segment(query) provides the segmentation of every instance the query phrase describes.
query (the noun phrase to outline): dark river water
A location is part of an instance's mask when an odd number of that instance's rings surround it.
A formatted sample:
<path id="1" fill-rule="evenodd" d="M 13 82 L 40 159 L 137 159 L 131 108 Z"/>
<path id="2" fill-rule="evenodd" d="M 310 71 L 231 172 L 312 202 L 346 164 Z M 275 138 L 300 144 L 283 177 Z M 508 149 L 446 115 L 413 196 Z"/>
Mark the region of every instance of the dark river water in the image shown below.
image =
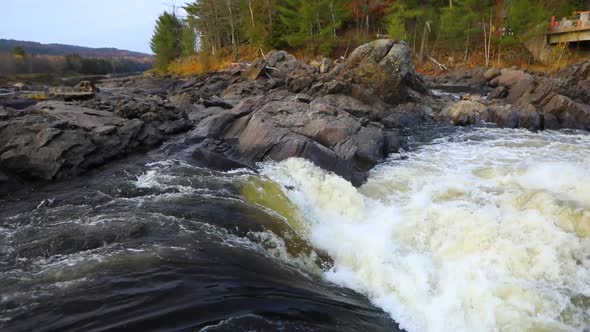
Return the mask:
<path id="1" fill-rule="evenodd" d="M 244 186 L 257 183 L 258 175 L 248 170 L 225 173 L 196 167 L 183 151 L 172 152 L 169 145 L 157 151 L 116 162 L 78 178 L 41 187 L 31 194 L 24 193 L 0 200 L 0 330 L 5 331 L 201 330 L 208 331 L 395 331 L 397 326 L 390 317 L 356 292 L 330 283 L 322 277 L 322 269 L 328 269 L 331 263 L 329 257 L 316 252 L 286 224 L 283 217 L 244 198 Z"/>
<path id="2" fill-rule="evenodd" d="M 564 131 L 531 132 L 490 128 L 434 128 L 422 128 L 419 135 L 410 135 L 407 150 L 391 156 L 371 172 L 367 183 L 358 188 L 302 159 L 260 164 L 260 170 L 215 171 L 197 166 L 181 138 L 173 139 L 156 151 L 114 162 L 77 178 L 48 185 L 0 199 L 0 331 L 398 331 L 400 326 L 408 331 L 588 331 L 590 318 L 590 135 L 584 132 Z"/>

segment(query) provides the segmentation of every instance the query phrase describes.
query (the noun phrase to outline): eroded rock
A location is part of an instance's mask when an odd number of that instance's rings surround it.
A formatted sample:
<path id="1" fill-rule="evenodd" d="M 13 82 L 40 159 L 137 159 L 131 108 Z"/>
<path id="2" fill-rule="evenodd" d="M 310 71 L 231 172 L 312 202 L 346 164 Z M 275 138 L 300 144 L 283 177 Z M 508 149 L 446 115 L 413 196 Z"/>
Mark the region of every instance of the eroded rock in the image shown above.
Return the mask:
<path id="1" fill-rule="evenodd" d="M 330 104 L 315 100 L 311 103 L 287 96 L 271 95 L 266 98 L 247 100 L 230 110 L 217 109 L 199 122 L 190 135 L 201 138 L 203 142 L 195 151 L 195 156 L 202 158 L 205 165 L 252 165 L 256 162 L 268 159 L 278 161 L 293 157 L 303 157 L 358 184 L 365 179 L 367 171 L 392 150 L 400 147 L 390 132 L 388 138 L 381 125 L 355 118 L 345 111 Z M 206 147 L 212 147 L 211 152 L 206 152 Z"/>
<path id="2" fill-rule="evenodd" d="M 342 74 L 351 81 L 361 86 L 372 90 L 386 102 L 392 104 L 397 104 L 401 102 L 408 101 L 418 98 L 419 94 L 423 94 L 427 92 L 426 85 L 416 71 L 412 62 L 412 56 L 411 51 L 405 42 L 386 39 L 381 39 L 361 46 L 356 49 L 346 61 Z"/>

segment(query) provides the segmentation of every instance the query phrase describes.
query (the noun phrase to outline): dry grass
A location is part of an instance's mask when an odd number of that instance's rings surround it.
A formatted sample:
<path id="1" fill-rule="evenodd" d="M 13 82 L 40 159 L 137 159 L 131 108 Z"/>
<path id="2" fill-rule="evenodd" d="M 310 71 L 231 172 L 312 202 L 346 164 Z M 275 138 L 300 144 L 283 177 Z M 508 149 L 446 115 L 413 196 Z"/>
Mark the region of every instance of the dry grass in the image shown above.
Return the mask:
<path id="1" fill-rule="evenodd" d="M 489 65 L 491 67 L 500 68 L 505 68 L 516 67 L 522 70 L 526 70 L 537 73 L 546 73 L 550 74 L 564 68 L 569 65 L 588 58 L 586 54 L 569 54 L 561 59 L 558 67 L 557 63 L 544 65 L 536 62 L 531 63 L 530 56 L 517 46 L 512 48 L 506 48 L 502 49 L 502 55 L 499 62 L 497 53 L 492 54 Z M 478 49 L 472 49 L 467 64 L 460 61 L 456 62 L 454 67 L 449 65 L 446 60 L 447 57 L 441 57 L 437 60 L 449 66 L 450 72 L 460 67 L 464 67 L 468 69 L 472 69 L 478 67 L 485 66 L 485 55 Z M 429 61 L 425 61 L 422 65 L 416 63 L 416 68 L 419 73 L 427 75 L 440 75 L 446 73 Z M 448 51 L 446 54 L 452 54 L 455 59 L 462 59 L 462 52 L 457 51 L 452 53 Z"/>
<path id="2" fill-rule="evenodd" d="M 27 100 L 28 99 L 40 101 L 44 101 L 48 99 L 48 97 L 46 94 L 42 93 L 33 93 L 35 94 L 30 94 L 26 95 Z"/>
<path id="3" fill-rule="evenodd" d="M 231 64 L 236 62 L 251 61 L 262 56 L 260 49 L 249 45 L 245 45 L 240 47 L 238 51 L 238 60 L 235 62 L 231 48 L 225 48 L 221 50 L 220 55 L 215 56 L 201 53 L 175 61 L 169 66 L 170 73 L 182 76 L 191 76 L 204 74 L 208 72 L 221 70 L 229 68 Z"/>

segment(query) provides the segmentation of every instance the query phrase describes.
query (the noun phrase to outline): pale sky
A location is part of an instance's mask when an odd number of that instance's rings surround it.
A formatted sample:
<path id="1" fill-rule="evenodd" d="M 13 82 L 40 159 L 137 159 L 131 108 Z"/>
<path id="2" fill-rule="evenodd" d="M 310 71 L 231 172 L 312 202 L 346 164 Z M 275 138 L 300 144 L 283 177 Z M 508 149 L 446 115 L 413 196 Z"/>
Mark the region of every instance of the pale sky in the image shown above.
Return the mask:
<path id="1" fill-rule="evenodd" d="M 44 43 L 55 43 L 94 47 L 112 47 L 152 54 L 149 44 L 157 17 L 165 10 L 171 11 L 173 4 L 179 7 L 190 1 L 186 0 L 0 0 L 0 38 L 33 41 Z"/>

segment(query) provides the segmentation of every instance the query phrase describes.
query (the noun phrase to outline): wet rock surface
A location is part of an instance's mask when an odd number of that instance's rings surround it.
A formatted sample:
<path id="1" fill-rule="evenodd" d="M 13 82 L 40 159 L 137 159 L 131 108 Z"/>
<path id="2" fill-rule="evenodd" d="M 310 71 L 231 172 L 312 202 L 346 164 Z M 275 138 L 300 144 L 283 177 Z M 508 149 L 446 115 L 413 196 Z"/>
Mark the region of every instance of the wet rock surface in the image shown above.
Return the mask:
<path id="1" fill-rule="evenodd" d="M 40 102 L 24 111 L 9 109 L 0 110 L 2 121 L 0 128 L 0 164 L 3 170 L 30 179 L 48 180 L 76 175 L 125 154 L 153 146 L 162 141 L 165 130 L 160 126 L 155 126 L 136 118 L 125 118 L 113 112 L 88 108 L 57 101 Z"/>
<path id="2" fill-rule="evenodd" d="M 252 166 L 255 162 L 269 159 L 278 161 L 291 157 L 303 157 L 312 161 L 323 168 L 331 170 L 357 184 L 362 183 L 366 176 L 366 172 L 389 153 L 398 149 L 399 145 L 391 146 L 386 138 L 386 132 L 381 124 L 373 122 L 365 118 L 356 118 L 345 111 L 322 101 L 309 102 L 300 100 L 297 96 L 285 96 L 278 93 L 259 98 L 246 99 L 232 109 L 226 110 L 214 107 L 205 109 L 202 113 L 209 113 L 199 121 L 195 129 L 188 134 L 188 139 L 192 142 L 199 142 L 195 148 L 197 159 L 207 166 L 215 165 L 219 168 L 231 168 L 236 165 L 245 165 Z M 212 148 L 214 153 L 204 153 Z"/>

